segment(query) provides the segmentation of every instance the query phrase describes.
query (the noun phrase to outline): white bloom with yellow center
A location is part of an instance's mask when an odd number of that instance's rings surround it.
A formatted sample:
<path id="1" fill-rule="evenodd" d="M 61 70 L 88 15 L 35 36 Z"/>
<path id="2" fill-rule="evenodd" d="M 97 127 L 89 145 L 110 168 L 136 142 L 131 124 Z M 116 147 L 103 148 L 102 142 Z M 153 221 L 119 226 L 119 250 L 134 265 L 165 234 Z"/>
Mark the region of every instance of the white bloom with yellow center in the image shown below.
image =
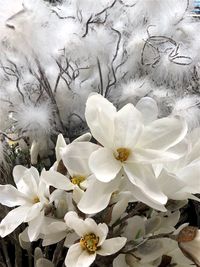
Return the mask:
<path id="1" fill-rule="evenodd" d="M 1 221 L 0 226 L 0 236 L 4 237 L 12 232 L 23 222 L 29 222 L 33 220 L 38 217 L 43 209 L 49 202 L 49 189 L 40 179 L 38 171 L 33 167 L 28 169 L 18 164 L 13 170 L 13 175 L 15 184 L 17 188 L 11 185 L 0 185 L 0 203 L 9 207 L 20 206 L 10 211 L 5 218 Z"/>
<path id="2" fill-rule="evenodd" d="M 68 212 L 65 217 L 66 224 L 77 233 L 80 238 L 79 242 L 71 246 L 68 251 L 65 261 L 65 265 L 68 267 L 89 267 L 94 261 L 97 255 L 106 256 L 111 255 L 117 252 L 124 246 L 126 242 L 126 238 L 122 237 L 118 237 L 114 238 L 106 239 L 108 232 L 108 227 L 105 223 L 101 223 L 97 225 L 93 219 L 89 218 L 82 220 L 78 216 L 75 212 Z"/>
<path id="3" fill-rule="evenodd" d="M 97 94 L 89 96 L 86 105 L 85 117 L 88 125 L 94 138 L 102 145 L 92 153 L 89 159 L 89 167 L 99 181 L 108 183 L 116 177 L 120 170 L 124 170 L 128 178 L 135 187 L 137 195 L 144 194 L 156 203 L 165 204 L 168 198 L 162 192 L 158 185 L 152 168 L 150 164 L 158 162 L 169 161 L 177 159 L 183 155 L 183 149 L 174 149 L 174 146 L 181 142 L 187 133 L 187 126 L 184 120 L 179 118 L 171 117 L 154 120 L 147 123 L 147 121 L 143 122 L 145 116 L 149 118 L 157 116 L 149 116 L 144 108 L 142 113 L 129 103 L 117 112 L 115 107 L 108 100 Z M 155 112 L 153 108 L 151 112 Z M 148 113 L 151 111 L 148 108 Z M 140 105 L 140 110 L 142 109 Z"/>

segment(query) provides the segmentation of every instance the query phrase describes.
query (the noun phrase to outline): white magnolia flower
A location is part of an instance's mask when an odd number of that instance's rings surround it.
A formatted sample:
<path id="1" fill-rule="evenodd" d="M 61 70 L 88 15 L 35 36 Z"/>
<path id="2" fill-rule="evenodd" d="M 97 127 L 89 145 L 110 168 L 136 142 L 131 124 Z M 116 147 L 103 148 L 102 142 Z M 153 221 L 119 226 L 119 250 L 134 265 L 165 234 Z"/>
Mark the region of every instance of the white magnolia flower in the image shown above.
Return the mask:
<path id="1" fill-rule="evenodd" d="M 79 218 L 75 212 L 70 212 L 65 215 L 65 220 L 68 226 L 76 232 L 80 237 L 79 242 L 71 246 L 68 251 L 65 261 L 65 265 L 68 267 L 87 267 L 91 265 L 94 261 L 97 255 L 106 256 L 113 254 L 120 250 L 124 246 L 126 242 L 126 238 L 122 237 L 118 237 L 109 239 L 106 239 L 108 232 L 108 227 L 105 223 L 101 223 L 97 225 L 93 219 L 89 218 L 83 220 Z"/>
<path id="2" fill-rule="evenodd" d="M 184 154 L 182 150 L 172 148 L 177 144 L 182 141 L 187 132 L 187 126 L 183 119 L 173 117 L 155 120 L 148 124 L 144 125 L 142 115 L 132 104 L 128 104 L 117 112 L 115 107 L 106 99 L 96 94 L 89 97 L 86 104 L 86 108 L 85 117 L 92 134 L 97 141 L 103 146 L 92 153 L 89 159 L 89 166 L 91 170 L 95 175 L 97 179 L 103 182 L 108 182 L 114 179 L 121 169 L 123 169 L 131 182 L 152 199 L 156 202 L 162 204 L 166 204 L 167 198 L 161 191 L 156 181 L 154 173 L 150 165 L 147 164 L 163 161 L 175 160 Z"/>
<path id="3" fill-rule="evenodd" d="M 192 194 L 200 193 L 200 181 L 199 177 L 200 171 L 200 144 L 199 137 L 200 129 L 198 128 L 187 136 L 187 141 L 190 145 L 190 148 L 186 154 L 181 158 L 173 162 L 164 163 L 160 173 L 157 180 L 162 190 L 169 199 L 178 200 L 194 199 L 198 201 L 200 200 Z"/>
<path id="4" fill-rule="evenodd" d="M 49 189 L 40 179 L 38 171 L 33 167 L 28 169 L 18 164 L 13 170 L 13 175 L 15 183 L 17 188 L 11 185 L 0 185 L 0 203 L 9 207 L 20 206 L 10 211 L 5 218 L 1 221 L 0 228 L 0 236 L 4 237 L 12 232 L 23 222 L 29 222 L 37 218 L 40 214 L 43 209 L 49 202 Z"/>

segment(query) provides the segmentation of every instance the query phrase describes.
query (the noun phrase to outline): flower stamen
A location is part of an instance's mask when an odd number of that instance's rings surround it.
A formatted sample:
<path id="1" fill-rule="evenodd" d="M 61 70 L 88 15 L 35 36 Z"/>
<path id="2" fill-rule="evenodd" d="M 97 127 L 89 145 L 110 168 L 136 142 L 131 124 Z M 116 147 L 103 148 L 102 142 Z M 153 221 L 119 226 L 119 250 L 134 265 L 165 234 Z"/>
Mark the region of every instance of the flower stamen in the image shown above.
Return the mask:
<path id="1" fill-rule="evenodd" d="M 86 180 L 86 177 L 85 176 L 77 175 L 75 177 L 74 175 L 71 179 L 71 182 L 75 185 L 76 185 L 80 186 L 80 182 L 81 183 Z"/>
<path id="2" fill-rule="evenodd" d="M 88 253 L 92 253 L 96 252 L 99 241 L 99 237 L 94 234 L 95 233 L 89 233 L 91 234 L 87 234 L 80 239 L 80 244 L 82 248 L 83 249 L 88 251 Z"/>
<path id="3" fill-rule="evenodd" d="M 115 156 L 116 159 L 122 162 L 125 162 L 128 158 L 129 157 L 131 152 L 130 149 L 124 148 L 119 148 L 116 150 L 117 152 Z"/>
<path id="4" fill-rule="evenodd" d="M 37 196 L 33 199 L 33 203 L 35 204 L 39 202 L 40 202 L 40 200 L 38 196 Z"/>

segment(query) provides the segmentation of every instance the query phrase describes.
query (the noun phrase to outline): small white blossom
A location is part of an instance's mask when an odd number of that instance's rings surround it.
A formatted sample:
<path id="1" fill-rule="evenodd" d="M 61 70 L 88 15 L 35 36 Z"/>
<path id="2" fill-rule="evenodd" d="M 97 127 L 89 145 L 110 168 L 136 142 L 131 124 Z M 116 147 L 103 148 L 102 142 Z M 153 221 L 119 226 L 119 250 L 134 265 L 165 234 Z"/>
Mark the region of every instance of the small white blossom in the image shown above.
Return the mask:
<path id="1" fill-rule="evenodd" d="M 65 215 L 65 220 L 68 226 L 76 232 L 80 237 L 79 242 L 71 246 L 68 251 L 65 261 L 65 265 L 68 267 L 89 267 L 94 261 L 97 255 L 106 256 L 113 254 L 117 252 L 124 246 L 126 242 L 126 238 L 122 237 L 118 237 L 114 238 L 106 239 L 108 232 L 108 227 L 105 223 L 101 223 L 97 225 L 93 219 L 89 218 L 83 220 L 79 218 L 75 212 L 70 212 Z"/>

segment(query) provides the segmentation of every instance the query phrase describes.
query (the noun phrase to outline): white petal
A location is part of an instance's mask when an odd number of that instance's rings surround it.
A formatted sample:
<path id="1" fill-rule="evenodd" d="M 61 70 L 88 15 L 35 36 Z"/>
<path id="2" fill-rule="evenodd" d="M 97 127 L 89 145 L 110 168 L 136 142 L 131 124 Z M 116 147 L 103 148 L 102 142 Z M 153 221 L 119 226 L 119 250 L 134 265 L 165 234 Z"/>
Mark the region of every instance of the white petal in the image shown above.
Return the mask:
<path id="1" fill-rule="evenodd" d="M 0 228 L 0 236 L 3 237 L 4 237 L 14 231 L 25 219 L 29 211 L 29 207 L 23 206 L 16 208 L 10 211 L 5 218 L 1 221 Z"/>
<path id="2" fill-rule="evenodd" d="M 116 191 L 118 188 L 120 181 L 120 179 L 114 179 L 114 180 L 107 183 L 103 183 L 94 178 L 94 180 L 92 181 L 78 204 L 78 208 L 83 212 L 86 214 L 91 214 L 99 212 L 106 208 L 109 203 L 112 193 Z"/>
<path id="3" fill-rule="evenodd" d="M 70 247 L 67 253 L 65 260 L 65 265 L 68 267 L 78 267 L 77 265 L 77 261 L 83 251 L 79 243 L 77 244 L 75 244 Z"/>
<path id="4" fill-rule="evenodd" d="M 79 175 L 88 176 L 91 172 L 88 166 L 88 162 L 89 158 L 92 153 L 93 152 L 100 148 L 101 147 L 97 145 L 89 142 L 74 142 L 67 146 L 62 152 L 62 159 L 64 164 L 70 173 L 71 176 L 75 175 Z"/>
<path id="5" fill-rule="evenodd" d="M 26 204 L 29 200 L 27 199 L 25 195 L 18 191 L 14 186 L 10 185 L 0 185 L 0 203 L 9 207 L 13 207 L 15 206 L 22 205 Z"/>
<path id="6" fill-rule="evenodd" d="M 140 146 L 144 148 L 152 149 L 157 150 L 166 150 L 182 141 L 185 136 L 187 132 L 187 125 L 184 119 L 172 117 L 167 117 L 169 118 L 164 118 L 153 121 L 153 122 L 145 127 L 138 144 L 138 148 Z"/>
<path id="7" fill-rule="evenodd" d="M 94 152 L 93 152 L 89 159 L 89 166 L 91 170 L 95 175 L 98 180 L 104 182 L 108 182 L 114 179 L 120 170 L 122 166 L 121 164 L 122 163 L 115 159 L 115 158 L 111 149 L 103 148 L 101 148 Z"/>
<path id="8" fill-rule="evenodd" d="M 80 237 L 85 236 L 83 235 L 87 234 L 87 230 L 88 230 L 87 226 L 85 226 L 84 221 L 78 217 L 78 214 L 77 216 L 76 212 L 71 211 L 69 212 L 65 215 L 64 219 L 68 227 L 69 227 L 75 231 Z"/>
<path id="9" fill-rule="evenodd" d="M 127 105 L 117 112 L 117 113 L 114 120 L 115 129 L 114 140 L 114 147 L 117 148 L 130 148 L 134 147 L 138 140 L 142 132 L 143 126 L 141 113 L 131 104 L 127 104 Z"/>
<path id="10" fill-rule="evenodd" d="M 67 230 L 67 226 L 64 222 L 60 221 L 55 221 L 57 222 L 53 222 L 49 225 L 45 227 L 45 235 L 48 234 L 54 233 L 63 232 Z"/>
<path id="11" fill-rule="evenodd" d="M 29 212 L 29 214 L 28 212 L 26 219 L 25 217 L 25 222 L 28 222 L 32 220 L 38 216 L 40 212 L 43 207 L 42 203 L 41 202 L 37 202 L 39 203 L 36 203 L 31 206 L 30 205 Z"/>
<path id="12" fill-rule="evenodd" d="M 36 177 L 36 180 L 34 174 L 33 176 L 31 171 L 30 168 L 16 184 L 18 189 L 18 190 L 27 196 L 27 198 L 32 199 L 36 197 L 37 196 L 38 188 L 38 182 Z"/>
<path id="13" fill-rule="evenodd" d="M 185 188 L 185 183 L 180 180 L 176 175 L 168 172 L 167 171 L 166 169 L 163 169 L 158 178 L 157 181 L 162 189 L 162 190 L 165 194 L 166 195 L 171 199 L 177 199 L 179 200 L 184 199 L 185 194 L 181 196 L 178 192 Z"/>
<path id="14" fill-rule="evenodd" d="M 161 204 L 152 200 L 152 198 L 149 198 L 149 196 L 145 194 L 146 193 L 139 188 L 139 187 L 133 185 L 131 186 L 130 187 L 130 191 L 132 192 L 134 197 L 139 201 L 140 201 L 145 204 L 154 209 L 159 210 L 165 212 L 166 212 L 166 208 Z"/>
<path id="15" fill-rule="evenodd" d="M 136 216 L 129 218 L 127 221 L 127 226 L 126 226 L 124 231 L 123 234 L 127 239 L 127 241 L 134 240 L 135 240 L 144 236 L 145 234 L 145 221 L 142 217 L 138 216 Z"/>
<path id="16" fill-rule="evenodd" d="M 42 245 L 44 246 L 48 246 L 54 244 L 55 244 L 62 240 L 66 237 L 66 231 L 64 231 L 62 232 L 55 233 L 49 234 L 44 236 L 43 239 Z"/>
<path id="17" fill-rule="evenodd" d="M 18 165 L 14 167 L 13 171 L 13 175 L 15 183 L 19 191 L 20 191 L 21 185 L 20 187 L 20 184 L 18 188 L 18 184 L 20 181 L 24 176 L 28 176 L 32 178 L 29 179 L 33 180 L 34 186 L 39 183 L 39 174 L 36 168 L 32 167 L 28 169 L 23 166 L 19 165 Z M 21 192 L 23 192 L 22 190 Z"/>
<path id="18" fill-rule="evenodd" d="M 64 138 L 62 134 L 59 134 L 57 138 L 56 146 L 55 149 L 57 162 L 59 162 L 61 159 L 61 150 L 67 146 L 67 145 Z"/>
<path id="19" fill-rule="evenodd" d="M 40 213 L 39 213 L 37 217 L 33 220 L 29 222 L 28 231 L 28 236 L 31 242 L 37 240 L 37 239 L 39 236 L 40 232 L 43 222 L 44 218 L 44 214 L 42 212 Z"/>
<path id="20" fill-rule="evenodd" d="M 131 192 L 121 192 L 118 194 L 117 201 L 114 206 L 112 210 L 112 216 L 110 224 L 112 224 L 118 220 L 126 210 L 127 207 L 129 202 L 133 202 L 136 201 L 136 200 Z"/>
<path id="21" fill-rule="evenodd" d="M 107 236 L 109 230 L 107 225 L 104 223 L 100 223 L 99 225 L 98 223 L 98 228 L 96 233 L 95 234 L 99 237 L 99 241 L 98 246 L 101 246 L 105 240 Z"/>
<path id="22" fill-rule="evenodd" d="M 41 175 L 41 179 L 48 185 L 50 185 L 54 187 L 59 189 L 68 191 L 69 190 L 73 190 L 74 186 L 67 177 L 57 172 L 53 171 L 47 171 L 43 170 Z"/>
<path id="23" fill-rule="evenodd" d="M 89 132 L 87 133 L 86 133 L 80 136 L 73 141 L 74 142 L 90 142 L 91 138 L 92 140 L 92 136 Z"/>
<path id="24" fill-rule="evenodd" d="M 90 254 L 86 251 L 83 251 L 79 257 L 77 263 L 76 267 L 87 267 L 91 266 L 91 264 L 95 261 L 96 255 L 96 253 Z"/>
<path id="25" fill-rule="evenodd" d="M 144 124 L 150 123 L 151 122 L 157 119 L 158 115 L 158 108 L 157 104 L 155 100 L 149 97 L 142 97 L 137 103 L 135 107 L 141 112 L 143 116 L 143 120 Z"/>
<path id="26" fill-rule="evenodd" d="M 100 95 L 96 94 L 90 96 L 87 101 L 86 104 L 85 117 L 88 125 L 94 138 L 101 144 L 104 146 L 109 147 L 111 146 L 113 140 L 114 128 L 114 117 L 116 113 L 116 108 L 106 99 Z"/>
<path id="27" fill-rule="evenodd" d="M 123 248 L 126 243 L 127 239 L 124 237 L 115 237 L 117 238 L 113 238 L 105 240 L 103 244 L 102 244 L 100 249 L 97 252 L 97 254 L 104 256 L 110 255 L 115 253 L 119 251 L 119 250 Z"/>
<path id="28" fill-rule="evenodd" d="M 130 181 L 135 185 L 142 191 L 151 199 L 156 202 L 162 204 L 166 204 L 167 200 L 167 199 L 166 195 L 164 195 L 159 186 L 156 180 L 152 167 L 149 165 L 129 164 L 124 164 L 124 168 L 127 175 Z"/>
<path id="29" fill-rule="evenodd" d="M 184 182 L 188 187 L 188 190 L 190 187 L 190 193 L 199 193 L 200 191 L 200 161 L 196 161 L 194 162 L 193 162 L 183 168 L 176 173 L 180 180 Z"/>
<path id="30" fill-rule="evenodd" d="M 179 158 L 184 155 L 176 152 L 180 152 L 175 149 L 170 149 L 166 151 L 158 150 L 147 149 L 139 148 L 135 148 L 134 151 L 129 157 L 127 161 L 128 162 L 137 162 L 145 164 L 154 163 L 160 163 L 173 161 L 179 159 Z"/>

